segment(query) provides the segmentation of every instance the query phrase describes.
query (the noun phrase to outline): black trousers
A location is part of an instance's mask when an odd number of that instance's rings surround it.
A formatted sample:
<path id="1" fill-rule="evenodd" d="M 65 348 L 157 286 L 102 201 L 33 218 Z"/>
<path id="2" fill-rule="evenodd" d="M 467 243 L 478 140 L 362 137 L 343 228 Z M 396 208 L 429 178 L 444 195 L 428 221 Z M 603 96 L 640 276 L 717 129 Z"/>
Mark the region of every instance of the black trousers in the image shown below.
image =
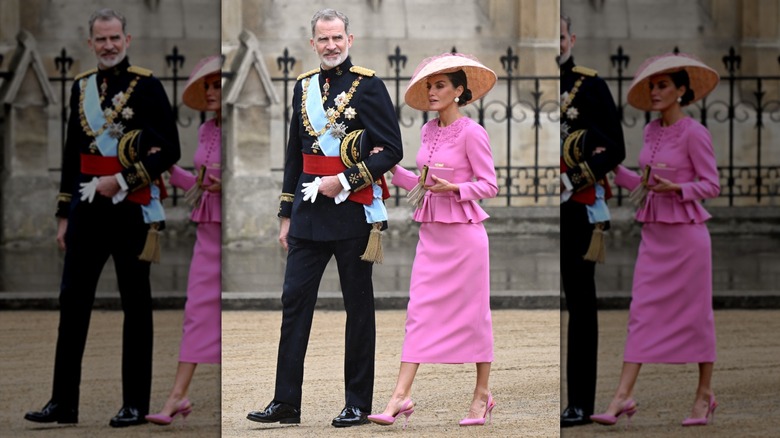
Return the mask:
<path id="1" fill-rule="evenodd" d="M 111 200 L 97 195 L 91 204 L 77 201 L 71 210 L 66 235 L 66 252 L 59 300 L 60 306 L 60 318 L 55 360 L 52 400 L 66 406 L 78 407 L 82 362 L 97 284 L 103 268 L 109 257 L 113 257 L 124 316 L 122 347 L 122 372 L 123 404 L 137 407 L 143 415 L 148 413 L 151 387 L 153 334 L 152 305 L 150 281 L 150 263 L 138 260 L 145 242 L 148 226 L 144 223 L 140 206 L 126 201 L 113 205 Z"/>
<path id="2" fill-rule="evenodd" d="M 568 405 L 581 407 L 586 415 L 592 414 L 594 409 L 597 369 L 598 326 L 595 279 L 595 263 L 582 259 L 589 246 L 594 226 L 589 223 L 586 206 L 569 200 L 561 205 L 560 223 L 561 227 L 561 267 L 562 283 L 569 315 L 566 364 Z"/>
<path id="3" fill-rule="evenodd" d="M 371 413 L 374 377 L 375 343 L 375 314 L 372 277 L 373 264 L 361 260 L 360 255 L 364 252 L 369 236 L 354 239 L 322 242 L 298 239 L 288 235 L 288 255 L 282 296 L 283 314 L 277 364 L 275 400 L 301 408 L 304 363 L 320 281 L 330 259 L 335 256 L 337 264 L 346 314 L 344 372 L 346 404 Z"/>

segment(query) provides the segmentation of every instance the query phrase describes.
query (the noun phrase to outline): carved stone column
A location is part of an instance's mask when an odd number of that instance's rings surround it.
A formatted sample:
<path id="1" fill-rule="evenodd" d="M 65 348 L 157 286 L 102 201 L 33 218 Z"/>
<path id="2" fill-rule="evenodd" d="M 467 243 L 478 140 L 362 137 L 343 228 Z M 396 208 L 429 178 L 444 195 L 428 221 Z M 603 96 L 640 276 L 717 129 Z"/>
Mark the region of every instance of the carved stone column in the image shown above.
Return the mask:
<path id="1" fill-rule="evenodd" d="M 223 104 L 226 116 L 223 128 L 223 143 L 226 155 L 226 165 L 223 173 L 225 190 L 223 224 L 223 242 L 228 243 L 243 240 L 263 240 L 274 239 L 278 233 L 278 222 L 276 216 L 278 208 L 278 197 L 281 192 L 281 180 L 272 176 L 271 144 L 270 136 L 273 113 L 280 110 L 273 107 L 280 103 L 272 84 L 270 75 L 264 63 L 258 40 L 250 31 L 243 31 L 239 38 L 240 44 L 237 50 L 228 56 L 230 77 L 223 92 Z"/>
<path id="2" fill-rule="evenodd" d="M 38 52 L 34 36 L 23 30 L 17 37 L 18 45 L 9 66 L 11 77 L 6 80 L 0 90 L 0 102 L 2 106 L 2 154 L 0 160 L 0 243 L 10 243 L 18 241 L 53 239 L 56 232 L 56 222 L 53 217 L 57 188 L 48 175 L 48 108 L 57 101 Z"/>

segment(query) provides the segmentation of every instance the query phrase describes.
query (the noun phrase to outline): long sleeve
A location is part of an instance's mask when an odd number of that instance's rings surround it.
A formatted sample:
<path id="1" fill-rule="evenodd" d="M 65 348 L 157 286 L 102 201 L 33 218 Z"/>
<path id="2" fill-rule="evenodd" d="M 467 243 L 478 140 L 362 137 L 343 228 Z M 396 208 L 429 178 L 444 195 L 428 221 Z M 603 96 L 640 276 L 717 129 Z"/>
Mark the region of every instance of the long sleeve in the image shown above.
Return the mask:
<path id="1" fill-rule="evenodd" d="M 70 108 L 70 113 L 67 130 L 67 137 L 62 159 L 62 164 L 59 193 L 57 201 L 56 217 L 67 218 L 69 214 L 69 208 L 72 197 L 77 195 L 77 184 L 80 173 L 80 154 L 79 156 L 81 132 L 82 128 L 79 119 L 79 90 L 78 81 L 75 81 L 71 89 Z"/>
<path id="2" fill-rule="evenodd" d="M 619 186 L 632 191 L 641 183 L 641 177 L 633 171 L 627 168 L 622 165 L 618 165 L 615 169 L 615 175 L 614 182 Z"/>
<path id="3" fill-rule="evenodd" d="M 139 108 L 144 108 L 147 112 L 135 115 L 143 118 L 141 138 L 141 159 L 121 172 L 130 187 L 131 192 L 147 186 L 180 159 L 180 146 L 178 133 L 172 110 L 165 91 L 159 80 L 153 77 L 148 77 L 138 85 L 132 99 L 137 99 L 138 103 L 132 103 Z M 152 148 L 159 148 L 159 152 L 149 154 L 148 151 Z"/>
<path id="4" fill-rule="evenodd" d="M 496 196 L 498 192 L 498 188 L 496 179 L 495 166 L 493 159 L 488 136 L 484 129 L 480 126 L 475 124 L 473 128 L 466 130 L 466 155 L 474 175 L 474 181 L 469 181 L 458 184 L 460 193 L 456 193 L 456 199 L 460 202 L 492 198 Z"/>
<path id="5" fill-rule="evenodd" d="M 419 179 L 419 175 L 409 170 L 404 168 L 399 165 L 396 169 L 391 180 L 391 184 L 402 188 L 408 191 L 412 190 L 418 183 Z"/>
<path id="6" fill-rule="evenodd" d="M 694 181 L 681 183 L 682 193 L 682 199 L 685 201 L 696 201 L 709 198 L 714 198 L 718 196 L 720 191 L 719 178 L 715 157 L 710 134 L 706 128 L 702 127 L 696 127 L 700 129 L 690 129 L 688 137 L 688 153 L 698 180 Z"/>
<path id="7" fill-rule="evenodd" d="M 196 176 L 180 167 L 178 165 L 174 165 L 171 169 L 169 182 L 172 185 L 183 190 L 188 190 L 195 185 L 196 181 Z"/>

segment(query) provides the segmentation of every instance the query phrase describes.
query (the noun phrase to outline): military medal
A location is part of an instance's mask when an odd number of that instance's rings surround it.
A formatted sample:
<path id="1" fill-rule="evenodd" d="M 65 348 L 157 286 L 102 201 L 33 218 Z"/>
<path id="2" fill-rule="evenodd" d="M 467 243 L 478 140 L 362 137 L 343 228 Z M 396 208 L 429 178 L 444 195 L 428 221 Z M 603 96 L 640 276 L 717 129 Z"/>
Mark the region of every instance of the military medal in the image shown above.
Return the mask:
<path id="1" fill-rule="evenodd" d="M 108 125 L 108 134 L 113 138 L 121 138 L 124 133 L 124 129 L 125 129 L 124 125 L 120 122 L 113 122 L 109 124 Z"/>
<path id="2" fill-rule="evenodd" d="M 347 107 L 344 112 L 344 117 L 350 120 L 354 119 L 356 116 L 356 110 L 352 107 Z"/>
<path id="3" fill-rule="evenodd" d="M 341 123 L 336 123 L 336 119 L 339 118 L 353 96 L 363 76 L 358 76 L 352 83 L 350 88 L 344 95 L 335 109 L 331 108 L 326 112 L 327 118 L 329 122 L 319 131 L 314 130 L 309 119 L 306 105 L 309 82 L 308 77 L 303 83 L 303 90 L 301 106 L 302 121 L 307 133 L 313 137 L 318 137 L 323 134 L 329 129 L 333 128 L 335 130 L 330 134 L 337 138 L 343 138 L 346 134 L 346 127 Z M 327 80 L 325 86 L 329 87 Z"/>
<path id="4" fill-rule="evenodd" d="M 323 86 L 323 92 L 322 97 L 323 103 L 327 100 L 329 89 L 330 88 L 329 83 L 329 78 L 327 78 L 325 79 L 325 83 Z"/>
<path id="5" fill-rule="evenodd" d="M 342 91 L 340 94 L 338 94 L 334 100 L 334 103 L 337 107 L 342 106 L 343 103 L 345 103 L 344 101 L 346 98 L 346 93 Z"/>
<path id="6" fill-rule="evenodd" d="M 335 122 L 331 127 L 331 135 L 336 138 L 339 139 L 343 138 L 346 134 L 346 132 L 347 126 L 340 122 Z"/>

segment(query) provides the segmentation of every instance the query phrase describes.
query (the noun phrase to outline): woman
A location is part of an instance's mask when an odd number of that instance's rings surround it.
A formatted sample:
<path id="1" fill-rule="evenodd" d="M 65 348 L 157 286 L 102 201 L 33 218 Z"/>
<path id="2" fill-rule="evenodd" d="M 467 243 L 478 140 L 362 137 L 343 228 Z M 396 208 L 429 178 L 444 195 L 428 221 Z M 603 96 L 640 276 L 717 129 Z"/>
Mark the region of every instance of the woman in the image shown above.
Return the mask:
<path id="1" fill-rule="evenodd" d="M 495 197 L 498 190 L 488 135 L 481 126 L 461 113 L 459 108 L 484 96 L 496 82 L 495 73 L 467 55 L 449 53 L 424 60 L 417 68 L 405 94 L 405 103 L 422 111 L 438 111 L 438 117 L 425 124 L 421 131 L 422 144 L 415 161 L 419 169 L 428 166 L 432 175 L 430 185 L 424 186 L 426 179 L 397 165 L 393 170 L 392 184 L 414 192 L 424 193 L 413 219 L 420 222 L 419 239 L 412 271 L 405 335 L 397 384 L 383 414 L 367 416 L 370 421 L 383 425 L 393 424 L 398 415 L 409 417 L 414 410 L 414 403 L 410 397 L 412 383 L 420 363 L 476 363 L 477 381 L 468 415 L 459 424 L 463 426 L 484 424 L 495 405 L 488 384 L 493 352 L 492 324 L 489 303 L 490 292 L 488 238 L 482 222 L 489 216 L 477 205 L 477 200 Z"/>
<path id="2" fill-rule="evenodd" d="M 660 117 L 645 126 L 644 145 L 639 156 L 639 166 L 644 169 L 642 177 L 621 166 L 615 169 L 615 183 L 632 191 L 632 197 L 640 204 L 635 218 L 643 223 L 641 240 L 634 276 L 623 367 L 617 390 L 605 413 L 591 416 L 594 422 L 613 426 L 621 415 L 633 416 L 638 409 L 633 397 L 633 389 L 642 363 L 699 363 L 699 380 L 691 413 L 681 425 L 707 425 L 717 405 L 710 383 L 716 354 L 714 321 L 712 305 L 712 276 L 710 236 L 705 221 L 711 217 L 699 201 L 719 195 L 719 177 L 710 135 L 706 128 L 683 112 L 682 107 L 705 97 L 718 83 L 718 73 L 688 54 L 667 54 L 647 60 L 639 69 L 629 90 L 628 102 L 637 109 L 660 112 Z"/>
<path id="3" fill-rule="evenodd" d="M 203 123 L 199 129 L 199 142 L 194 158 L 197 175 L 192 174 L 177 166 L 170 168 L 170 184 L 187 191 L 187 196 L 195 206 L 190 218 L 197 224 L 196 240 L 190 267 L 182 337 L 178 366 L 173 387 L 161 412 L 144 417 L 150 422 L 161 425 L 169 425 L 179 413 L 185 418 L 192 410 L 192 405 L 187 397 L 188 388 L 198 363 L 221 363 L 221 319 L 220 315 L 221 271 L 221 181 L 220 177 L 221 161 L 221 57 L 211 56 L 200 61 L 191 74 L 183 94 L 184 103 L 195 110 L 217 112 L 215 117 Z"/>

